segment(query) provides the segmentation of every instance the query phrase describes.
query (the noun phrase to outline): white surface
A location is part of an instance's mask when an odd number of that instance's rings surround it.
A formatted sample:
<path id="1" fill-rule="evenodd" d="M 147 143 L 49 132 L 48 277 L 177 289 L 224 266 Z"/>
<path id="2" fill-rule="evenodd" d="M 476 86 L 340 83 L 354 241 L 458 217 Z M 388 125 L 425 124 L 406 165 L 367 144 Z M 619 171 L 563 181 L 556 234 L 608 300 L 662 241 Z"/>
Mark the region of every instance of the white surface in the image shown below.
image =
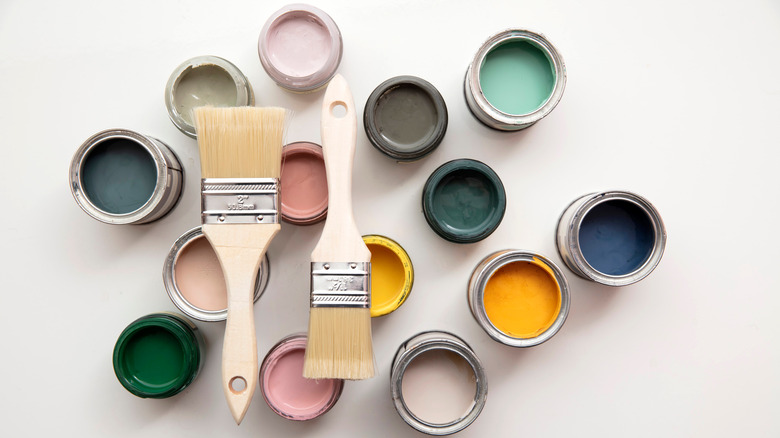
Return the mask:
<path id="1" fill-rule="evenodd" d="M 354 190 L 357 223 L 362 233 L 380 233 L 396 239 L 408 250 L 417 271 L 413 292 L 401 310 L 373 322 L 378 374 L 373 380 L 347 384 L 339 404 L 321 419 L 300 425 L 273 415 L 257 392 L 243 425 L 236 427 L 224 402 L 219 376 L 222 324 L 198 323 L 211 347 L 202 374 L 186 392 L 164 401 L 137 399 L 124 390 L 113 375 L 110 356 L 117 336 L 130 321 L 150 312 L 175 310 L 162 287 L 161 268 L 171 243 L 199 220 L 199 168 L 195 141 L 178 132 L 168 119 L 162 94 L 169 75 L 182 60 L 209 53 L 231 60 L 250 77 L 260 105 L 283 105 L 297 111 L 287 139 L 319 141 L 320 94 L 294 95 L 275 87 L 260 66 L 255 43 L 265 19 L 284 2 L 37 2 L 5 1 L 0 6 L 0 129 L 4 154 L 3 205 L 2 343 L 0 420 L 4 436 L 72 435 L 86 437 L 159 436 L 414 436 L 392 407 L 388 378 L 391 358 L 401 341 L 421 330 L 440 328 L 453 331 L 469 342 L 487 366 L 490 390 L 485 411 L 461 437 L 624 436 L 777 436 L 780 431 L 780 380 L 778 255 L 780 111 L 780 5 L 771 1 L 538 2 L 524 1 L 318 1 L 314 4 L 329 13 L 342 29 L 345 55 L 339 71 L 350 81 L 359 112 L 374 86 L 394 75 L 415 74 L 433 82 L 448 102 L 450 125 L 442 146 L 421 162 L 399 166 L 373 149 L 359 127 Z M 611 188 L 630 189 L 650 199 L 664 217 L 669 237 L 666 254 L 654 274 L 638 284 L 616 290 L 583 281 L 566 270 L 572 290 L 571 314 L 563 328 L 548 344 L 519 351 L 493 342 L 473 321 L 466 304 L 465 283 L 477 261 L 495 249 L 533 249 L 561 262 L 552 243 L 556 220 L 568 203 L 584 193 Z M 165 219 L 147 226 L 108 226 L 88 218 L 76 205 L 68 190 L 67 171 L 72 153 L 90 134 L 120 126 L 159 137 L 177 151 L 187 172 L 182 202 Z M 524 132 L 509 134 L 487 130 L 468 113 L 462 95 L 463 74 L 478 46 L 494 32 L 516 25 L 542 31 L 559 48 L 567 64 L 568 84 L 560 105 L 545 119 Z M 490 238 L 473 245 L 453 245 L 436 236 L 425 223 L 420 206 L 421 187 L 430 173 L 443 162 L 465 156 L 485 161 L 504 179 L 509 205 L 502 226 Z M 310 254 L 322 224 L 306 227 L 286 225 L 271 246 L 272 279 L 255 312 L 261 357 L 282 336 L 306 329 Z"/>

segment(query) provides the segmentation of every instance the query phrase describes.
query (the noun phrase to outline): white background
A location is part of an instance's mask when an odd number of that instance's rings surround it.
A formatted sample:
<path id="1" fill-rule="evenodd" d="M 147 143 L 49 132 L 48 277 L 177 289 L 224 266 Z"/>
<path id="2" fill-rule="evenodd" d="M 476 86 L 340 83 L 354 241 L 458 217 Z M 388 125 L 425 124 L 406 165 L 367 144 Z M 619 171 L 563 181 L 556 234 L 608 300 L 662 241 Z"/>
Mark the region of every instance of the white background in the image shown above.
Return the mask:
<path id="1" fill-rule="evenodd" d="M 0 6 L 0 126 L 3 155 L 3 241 L 0 334 L 2 341 L 0 419 L 4 436 L 160 437 L 419 436 L 398 417 L 391 403 L 388 377 L 392 355 L 403 340 L 425 329 L 449 329 L 469 342 L 486 365 L 490 385 L 486 409 L 462 437 L 667 436 L 777 436 L 780 432 L 780 379 L 778 254 L 780 133 L 780 4 L 772 1 L 462 1 L 316 1 L 337 23 L 343 33 L 344 55 L 339 71 L 350 81 L 359 115 L 372 88 L 392 76 L 411 73 L 432 82 L 442 93 L 449 108 L 449 129 L 439 149 L 420 162 L 400 166 L 371 148 L 360 122 L 354 174 L 355 217 L 361 232 L 385 234 L 403 244 L 414 262 L 416 280 L 410 297 L 401 310 L 373 322 L 378 375 L 373 380 L 347 383 L 341 400 L 324 418 L 297 424 L 273 415 L 258 392 L 241 427 L 234 424 L 223 397 L 219 376 L 223 323 L 198 323 L 210 344 L 203 373 L 183 394 L 163 401 L 138 399 L 124 390 L 114 376 L 110 357 L 116 338 L 127 324 L 146 313 L 175 310 L 162 285 L 161 269 L 169 247 L 180 234 L 199 223 L 199 166 L 196 145 L 169 122 L 162 93 L 170 72 L 189 57 L 211 54 L 233 61 L 252 81 L 259 106 L 286 106 L 296 111 L 287 139 L 319 142 L 319 105 L 323 94 L 295 95 L 276 87 L 263 71 L 256 52 L 257 37 L 267 17 L 286 3 L 278 1 L 61 2 L 4 1 Z M 662 214 L 669 236 L 665 257 L 652 275 L 636 285 L 615 289 L 586 282 L 565 269 L 572 292 L 571 313 L 562 330 L 546 344 L 522 351 L 491 341 L 472 319 L 466 303 L 466 282 L 476 262 L 497 249 L 518 248 L 539 251 L 561 264 L 552 239 L 558 217 L 570 201 L 584 194 L 605 189 L 628 189 L 647 197 Z M 146 226 L 108 226 L 91 219 L 78 208 L 68 189 L 68 165 L 74 150 L 93 133 L 120 126 L 163 139 L 179 156 L 187 174 L 181 203 L 166 218 Z M 464 71 L 483 40 L 508 27 L 526 27 L 544 33 L 563 54 L 568 72 L 567 88 L 558 107 L 537 125 L 518 133 L 500 133 L 484 127 L 469 114 L 462 93 Z M 509 206 L 501 227 L 483 242 L 463 246 L 446 242 L 429 229 L 420 210 L 421 189 L 428 175 L 443 162 L 464 157 L 481 160 L 493 167 L 505 183 Z M 285 225 L 270 247 L 272 275 L 266 294 L 255 308 L 261 358 L 282 336 L 306 329 L 310 253 L 323 227 Z"/>

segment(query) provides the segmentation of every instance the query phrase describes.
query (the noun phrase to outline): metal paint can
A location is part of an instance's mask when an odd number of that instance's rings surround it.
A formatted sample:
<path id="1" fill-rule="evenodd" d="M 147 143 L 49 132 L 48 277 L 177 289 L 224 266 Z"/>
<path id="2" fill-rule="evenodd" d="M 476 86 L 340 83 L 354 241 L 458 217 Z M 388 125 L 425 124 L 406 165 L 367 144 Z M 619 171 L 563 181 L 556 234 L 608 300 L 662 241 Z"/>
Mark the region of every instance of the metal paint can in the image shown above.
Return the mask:
<path id="1" fill-rule="evenodd" d="M 69 180 L 71 191 L 79 207 L 94 219 L 109 224 L 141 224 L 151 222 L 161 218 L 175 206 L 181 194 L 183 182 L 182 167 L 174 152 L 163 142 L 155 138 L 125 129 L 111 129 L 97 133 L 85 141 L 76 151 L 71 161 L 69 173 Z M 130 202 L 127 198 L 131 195 L 136 198 Z M 139 183 L 145 186 L 139 189 Z"/>
<path id="2" fill-rule="evenodd" d="M 408 339 L 400 345 L 393 359 L 390 378 L 392 398 L 395 408 L 403 420 L 414 429 L 430 435 L 449 435 L 463 430 L 476 420 L 486 403 L 488 387 L 485 368 L 470 346 L 461 338 L 451 333 L 443 331 L 428 331 L 417 334 Z M 475 391 L 469 408 L 463 415 L 453 421 L 445 423 L 433 423 L 417 416 L 410 408 L 405 400 L 403 391 L 405 374 L 410 365 L 423 355 L 430 353 L 437 353 L 454 354 L 458 358 L 463 360 L 473 374 Z"/>
<path id="3" fill-rule="evenodd" d="M 204 309 L 190 302 L 182 292 L 177 282 L 176 268 L 180 255 L 192 244 L 206 238 L 202 231 L 202 227 L 198 226 L 187 231 L 174 242 L 166 258 L 163 269 L 163 280 L 165 288 L 171 300 L 178 309 L 188 316 L 199 321 L 210 322 L 225 321 L 227 317 L 227 308 L 216 310 Z M 270 265 L 267 252 L 260 264 L 254 288 L 254 302 L 258 301 L 264 292 L 270 278 Z M 214 258 L 215 266 L 211 266 L 210 269 L 221 269 L 215 253 Z"/>
<path id="4" fill-rule="evenodd" d="M 165 104 L 171 121 L 184 134 L 192 138 L 197 138 L 192 112 L 195 107 L 208 105 L 220 107 L 224 106 L 237 107 L 254 105 L 254 96 L 252 88 L 246 76 L 233 64 L 225 59 L 215 56 L 206 55 L 192 58 L 179 65 L 171 74 L 165 88 Z"/>
<path id="5" fill-rule="evenodd" d="M 664 253 L 666 242 L 666 230 L 660 215 L 656 209 L 647 199 L 629 191 L 604 191 L 585 195 L 577 199 L 566 208 L 559 219 L 556 235 L 556 246 L 566 266 L 580 277 L 609 286 L 623 286 L 635 283 L 648 276 L 658 265 Z"/>
<path id="6" fill-rule="evenodd" d="M 197 327 L 191 322 L 182 316 L 171 313 L 153 313 L 137 319 L 126 327 L 117 340 L 113 353 L 113 363 L 115 374 L 120 383 L 132 394 L 142 398 L 168 398 L 181 392 L 193 382 L 203 366 L 205 354 L 205 342 Z"/>
<path id="7" fill-rule="evenodd" d="M 385 236 L 375 235 L 364 235 L 362 239 L 371 252 L 371 304 L 370 311 L 372 317 L 384 316 L 397 310 L 407 299 L 411 291 L 414 280 L 414 269 L 409 255 L 399 243 Z"/>
<path id="8" fill-rule="evenodd" d="M 469 109 L 476 118 L 488 127 L 503 131 L 514 131 L 527 128 L 548 115 L 557 105 L 563 94 L 566 82 L 566 71 L 563 58 L 552 43 L 539 33 L 524 29 L 509 29 L 492 36 L 480 47 L 467 70 L 464 83 L 465 98 Z M 499 102 L 507 95 L 506 89 L 512 89 L 512 83 L 505 89 L 493 91 L 494 87 L 483 87 L 483 82 L 489 75 L 484 75 L 486 63 L 491 64 L 491 59 L 505 58 L 505 51 L 514 47 L 521 51 L 518 62 L 532 62 L 531 67 L 542 74 L 549 74 L 541 98 L 534 97 L 534 101 L 518 110 L 513 110 L 514 105 L 506 105 Z M 515 84 L 523 84 L 521 80 Z"/>
<path id="9" fill-rule="evenodd" d="M 480 326 L 491 338 L 500 343 L 514 347 L 530 347 L 538 345 L 548 340 L 560 330 L 568 315 L 570 304 L 570 294 L 567 280 L 560 269 L 549 259 L 537 253 L 521 250 L 503 250 L 491 254 L 485 258 L 475 267 L 468 284 L 467 293 L 468 304 L 475 319 Z M 490 309 L 486 308 L 485 293 L 489 283 L 497 273 L 501 272 L 504 267 L 509 268 L 515 264 L 521 264 L 535 270 L 537 275 L 547 276 L 549 282 L 556 290 L 559 302 L 555 311 L 549 313 L 544 323 L 534 328 L 533 335 L 520 335 L 506 329 L 499 319 L 491 320 Z M 514 284 L 521 284 L 527 288 L 531 288 L 528 279 L 519 278 Z M 521 294 L 527 292 L 518 288 L 516 300 L 521 300 Z M 506 274 L 520 277 L 527 274 L 516 272 Z M 524 307 L 531 306 L 531 302 L 523 302 Z M 515 316 L 515 318 L 523 318 L 520 314 Z"/>

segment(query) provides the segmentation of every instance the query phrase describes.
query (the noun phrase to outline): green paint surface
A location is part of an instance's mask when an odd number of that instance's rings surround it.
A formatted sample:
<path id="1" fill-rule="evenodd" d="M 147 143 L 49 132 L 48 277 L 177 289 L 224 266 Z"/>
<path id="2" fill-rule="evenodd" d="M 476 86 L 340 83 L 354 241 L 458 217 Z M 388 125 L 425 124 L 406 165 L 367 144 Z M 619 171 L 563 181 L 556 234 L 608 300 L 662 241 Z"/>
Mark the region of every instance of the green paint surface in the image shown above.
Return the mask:
<path id="1" fill-rule="evenodd" d="M 443 179 L 434 190 L 432 209 L 433 215 L 452 229 L 464 231 L 472 230 L 481 226 L 491 217 L 496 206 L 496 197 L 494 193 L 493 185 L 488 182 L 483 174 L 472 170 L 461 170 L 452 173 Z"/>
<path id="2" fill-rule="evenodd" d="M 479 80 L 484 96 L 492 106 L 505 113 L 513 115 L 521 115 L 530 113 L 536 110 L 545 103 L 552 93 L 556 79 L 552 64 L 541 49 L 531 43 L 524 41 L 512 41 L 499 46 L 488 53 L 481 68 Z"/>
<path id="3" fill-rule="evenodd" d="M 154 161 L 150 154 L 140 145 L 129 139 L 120 138 L 108 140 L 94 147 L 83 160 L 81 172 L 82 186 L 87 197 L 96 207 L 108 213 L 115 214 L 126 214 L 141 208 L 150 198 L 154 192 L 157 179 L 157 173 Z"/>
<path id="4" fill-rule="evenodd" d="M 396 145 L 400 150 L 411 151 L 420 147 L 432 135 L 438 120 L 438 114 L 435 106 L 430 96 L 422 88 L 409 84 L 402 84 L 386 91 L 378 100 L 376 106 L 376 122 L 379 133 L 388 140 Z"/>
<path id="5" fill-rule="evenodd" d="M 148 388 L 162 388 L 174 384 L 186 370 L 187 363 L 181 343 L 168 329 L 154 326 L 148 326 L 138 331 L 128 340 L 124 355 L 124 365 L 127 375 Z"/>

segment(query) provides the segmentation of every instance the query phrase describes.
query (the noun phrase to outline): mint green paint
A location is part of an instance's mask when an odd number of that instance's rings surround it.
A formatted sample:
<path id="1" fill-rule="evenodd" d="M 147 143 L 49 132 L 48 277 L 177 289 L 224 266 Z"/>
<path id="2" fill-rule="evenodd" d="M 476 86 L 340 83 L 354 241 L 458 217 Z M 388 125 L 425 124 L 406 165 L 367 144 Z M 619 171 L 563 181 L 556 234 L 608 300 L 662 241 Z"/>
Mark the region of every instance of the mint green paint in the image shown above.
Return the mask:
<path id="1" fill-rule="evenodd" d="M 107 140 L 95 146 L 83 160 L 81 171 L 82 186 L 87 197 L 96 207 L 108 213 L 115 214 L 128 214 L 140 208 L 150 199 L 154 192 L 157 180 L 157 169 L 151 154 L 139 144 L 129 139 L 121 138 Z"/>
<path id="2" fill-rule="evenodd" d="M 484 96 L 492 106 L 505 113 L 513 115 L 523 115 L 535 111 L 545 103 L 552 93 L 555 83 L 555 75 L 552 64 L 543 51 L 532 43 L 525 41 L 510 41 L 495 48 L 487 54 L 481 68 L 479 80 Z"/>

